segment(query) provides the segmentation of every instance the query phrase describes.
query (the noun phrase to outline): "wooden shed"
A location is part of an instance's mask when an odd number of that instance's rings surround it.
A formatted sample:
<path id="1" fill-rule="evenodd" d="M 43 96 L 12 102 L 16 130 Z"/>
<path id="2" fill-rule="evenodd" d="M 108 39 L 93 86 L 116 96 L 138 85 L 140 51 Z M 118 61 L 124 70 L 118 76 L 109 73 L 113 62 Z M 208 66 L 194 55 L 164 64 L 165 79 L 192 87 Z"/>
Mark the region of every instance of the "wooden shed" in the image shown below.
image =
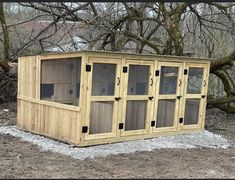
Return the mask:
<path id="1" fill-rule="evenodd" d="M 49 137 L 79 146 L 86 146 L 100 144 L 155 137 L 161 135 L 195 132 L 203 130 L 205 122 L 206 98 L 208 86 L 210 59 L 170 56 L 144 55 L 112 52 L 92 51 L 77 51 L 79 52 L 51 53 L 33 56 L 20 57 L 18 69 L 18 104 L 17 125 L 20 129 Z"/>

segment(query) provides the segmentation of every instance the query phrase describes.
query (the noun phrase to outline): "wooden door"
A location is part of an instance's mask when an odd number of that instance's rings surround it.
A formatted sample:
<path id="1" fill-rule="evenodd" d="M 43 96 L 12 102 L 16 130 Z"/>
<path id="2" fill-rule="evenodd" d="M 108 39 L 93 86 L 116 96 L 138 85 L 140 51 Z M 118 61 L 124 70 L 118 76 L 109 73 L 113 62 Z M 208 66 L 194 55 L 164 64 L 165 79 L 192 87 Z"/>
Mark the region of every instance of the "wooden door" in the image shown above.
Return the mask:
<path id="1" fill-rule="evenodd" d="M 121 130 L 121 136 L 139 135 L 148 133 L 149 129 L 149 125 L 151 109 L 153 98 L 152 90 L 153 86 L 153 70 L 154 62 L 141 61 L 133 60 L 126 60 L 125 65 L 123 68 L 124 78 L 124 84 L 122 114 L 122 121 L 119 125 L 119 129 Z"/>
<path id="2" fill-rule="evenodd" d="M 206 64 L 190 63 L 186 63 L 186 68 L 184 71 L 185 76 L 184 85 L 184 96 L 183 96 L 179 122 L 179 128 L 182 129 L 196 129 L 203 128 L 202 126 L 204 123 L 204 117 L 206 106 L 206 98 L 208 82 L 208 65 Z"/>
<path id="3" fill-rule="evenodd" d="M 88 100 L 87 109 L 86 124 L 88 124 L 87 131 L 85 135 L 85 140 L 108 138 L 116 137 L 117 124 L 118 120 L 118 110 L 120 94 L 119 85 L 120 87 L 120 73 L 121 59 L 103 59 L 95 58 L 89 60 L 89 64 L 87 66 L 86 71 L 88 71 Z"/>
<path id="4" fill-rule="evenodd" d="M 180 103 L 182 96 L 182 84 L 183 82 L 182 77 L 183 63 L 171 62 L 159 62 L 157 66 L 156 75 L 156 79 L 155 102 L 152 123 L 151 121 L 152 132 L 171 131 L 176 131 L 178 126 L 178 119 L 179 113 Z"/>

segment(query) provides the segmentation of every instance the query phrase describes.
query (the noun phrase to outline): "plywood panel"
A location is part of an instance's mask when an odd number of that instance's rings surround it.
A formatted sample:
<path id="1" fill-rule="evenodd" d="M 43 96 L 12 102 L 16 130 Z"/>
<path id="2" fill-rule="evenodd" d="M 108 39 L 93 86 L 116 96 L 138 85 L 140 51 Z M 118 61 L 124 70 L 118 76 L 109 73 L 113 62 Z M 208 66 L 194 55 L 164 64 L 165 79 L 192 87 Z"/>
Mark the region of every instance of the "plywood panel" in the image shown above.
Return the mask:
<path id="1" fill-rule="evenodd" d="M 18 79 L 19 83 L 18 89 L 19 93 L 18 95 L 19 95 L 32 98 L 36 98 L 36 83 L 35 85 L 36 79 L 36 58 L 35 56 L 31 56 L 29 57 L 23 57 L 19 58 L 19 70 L 18 75 L 19 75 Z"/>
<path id="2" fill-rule="evenodd" d="M 19 127 L 23 129 L 41 134 L 45 135 L 62 140 L 74 142 L 78 143 L 80 135 L 78 131 L 76 130 L 80 129 L 77 127 L 79 119 L 78 118 L 78 113 L 80 112 L 75 111 L 67 110 L 60 108 L 58 108 L 41 104 L 36 104 L 38 103 L 22 100 L 18 100 L 20 105 L 19 107 L 18 105 L 18 111 L 20 111 L 18 122 Z"/>

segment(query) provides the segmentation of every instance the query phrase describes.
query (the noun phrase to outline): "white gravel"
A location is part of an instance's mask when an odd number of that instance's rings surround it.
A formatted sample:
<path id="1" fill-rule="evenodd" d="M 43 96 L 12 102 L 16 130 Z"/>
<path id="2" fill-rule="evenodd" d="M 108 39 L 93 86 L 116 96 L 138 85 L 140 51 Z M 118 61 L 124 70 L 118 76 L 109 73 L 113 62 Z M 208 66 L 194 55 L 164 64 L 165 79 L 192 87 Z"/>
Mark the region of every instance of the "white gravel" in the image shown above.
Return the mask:
<path id="1" fill-rule="evenodd" d="M 25 141 L 38 145 L 42 150 L 55 152 L 64 155 L 70 156 L 76 159 L 83 160 L 87 158 L 103 157 L 109 155 L 125 153 L 133 153 L 137 151 L 150 151 L 158 149 L 170 148 L 171 149 L 176 148 L 181 149 L 202 148 L 200 147 L 215 148 L 223 148 L 225 149 L 231 146 L 231 143 L 226 139 L 220 135 L 214 134 L 206 130 L 201 132 L 188 134 L 168 136 L 162 136 L 155 138 L 143 140 L 138 140 L 119 143 L 101 145 L 97 146 L 85 147 L 79 148 L 77 147 L 75 148 L 70 145 L 59 142 L 42 136 L 29 133 L 16 129 L 16 126 L 5 126 L 0 128 L 0 134 L 9 134 L 13 136 L 18 137 Z"/>

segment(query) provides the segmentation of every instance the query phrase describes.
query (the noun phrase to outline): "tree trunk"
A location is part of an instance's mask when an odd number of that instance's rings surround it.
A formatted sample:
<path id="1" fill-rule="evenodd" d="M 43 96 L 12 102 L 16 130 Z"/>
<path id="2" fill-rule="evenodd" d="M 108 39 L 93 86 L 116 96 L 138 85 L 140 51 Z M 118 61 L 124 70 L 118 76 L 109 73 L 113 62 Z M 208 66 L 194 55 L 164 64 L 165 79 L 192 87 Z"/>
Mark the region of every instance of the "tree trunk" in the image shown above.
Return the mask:
<path id="1" fill-rule="evenodd" d="M 224 67 L 228 66 L 232 66 L 235 64 L 233 64 L 235 60 L 235 49 L 230 55 L 220 59 L 220 60 L 213 61 L 211 64 L 210 72 L 216 75 L 222 82 L 224 86 L 224 89 L 227 95 L 226 97 L 217 98 L 213 99 L 214 98 L 208 98 L 208 104 L 221 109 L 227 112 L 234 113 L 235 113 L 235 106 L 233 103 L 231 104 L 230 102 L 235 102 L 235 85 L 234 81 L 230 76 L 228 72 L 226 71 Z"/>
<path id="2" fill-rule="evenodd" d="M 3 33 L 4 38 L 3 43 L 4 43 L 3 54 L 3 61 L 0 62 L 0 65 L 5 72 L 8 72 L 10 69 L 10 67 L 8 63 L 9 63 L 9 36 L 7 27 L 5 19 L 3 6 L 3 2 L 0 2 L 0 21 Z"/>

